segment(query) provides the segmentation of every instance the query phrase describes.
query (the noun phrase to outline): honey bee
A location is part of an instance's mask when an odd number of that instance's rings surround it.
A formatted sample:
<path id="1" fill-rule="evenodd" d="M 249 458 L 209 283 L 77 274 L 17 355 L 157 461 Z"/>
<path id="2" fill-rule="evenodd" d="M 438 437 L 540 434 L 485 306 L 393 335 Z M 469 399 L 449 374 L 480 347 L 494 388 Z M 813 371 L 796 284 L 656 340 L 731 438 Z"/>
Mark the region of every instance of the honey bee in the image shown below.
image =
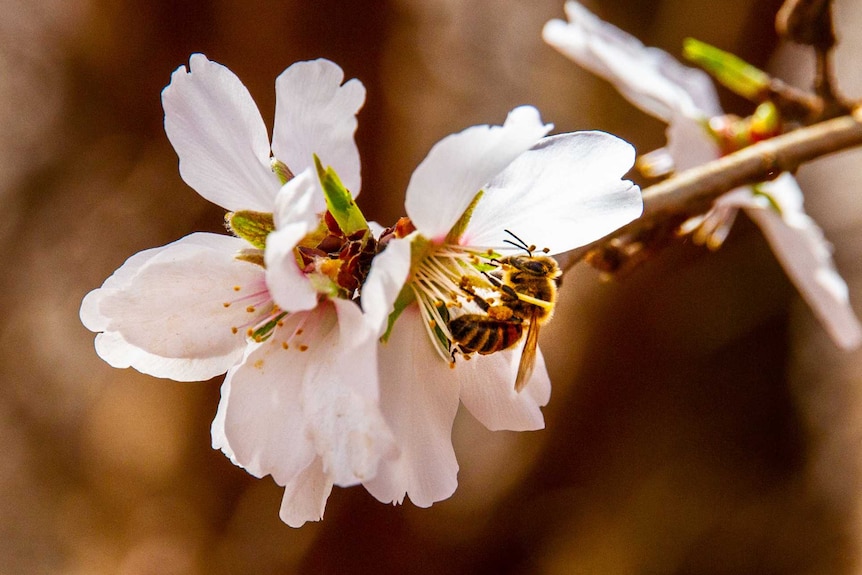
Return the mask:
<path id="1" fill-rule="evenodd" d="M 526 334 L 515 383 L 515 392 L 520 392 L 531 376 L 535 361 L 540 326 L 548 322 L 552 317 L 559 279 L 562 273 L 556 261 L 551 257 L 533 254 L 536 246 L 529 246 L 512 233 L 506 230 L 518 243 L 505 241 L 525 250 L 527 255 L 510 256 L 499 259 L 500 270 L 486 275 L 500 292 L 500 303 L 492 305 L 476 294 L 469 285 L 463 282 L 461 288 L 469 294 L 486 314 L 466 314 L 453 318 L 448 325 L 452 337 L 462 352 L 486 355 L 509 348 L 521 340 L 526 327 Z"/>

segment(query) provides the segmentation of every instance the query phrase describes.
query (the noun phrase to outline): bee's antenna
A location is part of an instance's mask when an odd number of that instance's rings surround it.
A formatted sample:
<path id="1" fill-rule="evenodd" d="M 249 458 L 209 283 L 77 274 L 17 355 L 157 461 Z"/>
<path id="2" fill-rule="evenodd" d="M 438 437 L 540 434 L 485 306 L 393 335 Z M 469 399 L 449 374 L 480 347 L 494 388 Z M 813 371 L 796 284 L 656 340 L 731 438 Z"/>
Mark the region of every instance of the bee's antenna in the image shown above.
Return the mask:
<path id="1" fill-rule="evenodd" d="M 518 248 L 523 249 L 531 256 L 536 247 L 531 245 L 527 245 L 524 241 L 508 229 L 504 229 L 504 231 L 517 241 L 514 242 L 508 239 L 504 239 L 503 242 L 511 245 Z"/>

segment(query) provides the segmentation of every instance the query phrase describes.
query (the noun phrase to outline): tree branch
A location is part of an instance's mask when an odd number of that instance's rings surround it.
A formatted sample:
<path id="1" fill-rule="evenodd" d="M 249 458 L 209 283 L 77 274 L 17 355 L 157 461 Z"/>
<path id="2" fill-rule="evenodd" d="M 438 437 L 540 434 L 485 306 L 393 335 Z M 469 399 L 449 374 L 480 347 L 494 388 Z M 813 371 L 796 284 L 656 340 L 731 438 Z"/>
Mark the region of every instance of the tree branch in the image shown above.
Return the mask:
<path id="1" fill-rule="evenodd" d="M 817 123 L 758 143 L 708 163 L 685 171 L 643 190 L 644 212 L 640 218 L 601 239 L 565 254 L 562 264 L 565 270 L 570 268 L 588 253 L 608 247 L 611 241 L 638 237 L 672 220 L 705 212 L 715 198 L 735 188 L 773 179 L 783 172 L 793 172 L 802 164 L 835 152 L 862 145 L 862 107 L 852 114 Z"/>

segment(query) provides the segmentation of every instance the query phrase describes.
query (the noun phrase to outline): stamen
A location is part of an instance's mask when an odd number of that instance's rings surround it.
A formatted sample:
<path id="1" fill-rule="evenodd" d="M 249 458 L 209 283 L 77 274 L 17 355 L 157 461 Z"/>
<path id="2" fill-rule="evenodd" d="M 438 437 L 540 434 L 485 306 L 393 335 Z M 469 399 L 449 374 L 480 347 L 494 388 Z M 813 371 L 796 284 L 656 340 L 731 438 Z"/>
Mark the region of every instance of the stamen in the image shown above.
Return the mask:
<path id="1" fill-rule="evenodd" d="M 461 309 L 465 303 L 474 300 L 473 296 L 464 289 L 465 285 L 488 289 L 497 289 L 483 274 L 490 269 L 498 269 L 499 265 L 494 258 L 498 256 L 493 248 L 483 248 L 466 250 L 450 246 L 442 246 L 423 259 L 414 273 L 412 288 L 418 304 L 424 327 L 440 356 L 448 362 L 452 362 L 453 339 L 448 327 L 449 309 Z"/>

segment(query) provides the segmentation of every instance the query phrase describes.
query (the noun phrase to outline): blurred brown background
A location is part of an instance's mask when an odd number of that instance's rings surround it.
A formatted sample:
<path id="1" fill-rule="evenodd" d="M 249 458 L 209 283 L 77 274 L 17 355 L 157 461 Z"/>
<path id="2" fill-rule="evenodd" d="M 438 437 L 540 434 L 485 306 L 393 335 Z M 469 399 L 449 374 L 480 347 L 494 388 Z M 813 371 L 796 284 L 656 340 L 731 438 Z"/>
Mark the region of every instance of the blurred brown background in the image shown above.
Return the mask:
<path id="1" fill-rule="evenodd" d="M 463 412 L 456 423 L 455 438 L 461 469 L 456 495 L 430 509 L 381 505 L 360 488 L 334 489 L 323 521 L 294 531 L 276 517 L 282 491 L 269 479 L 255 480 L 210 448 L 209 426 L 218 401 L 220 380 L 186 385 L 111 368 L 99 360 L 77 314 L 81 299 L 132 254 L 198 230 L 221 231 L 221 210 L 199 198 L 178 176 L 177 159 L 163 132 L 159 91 L 196 50 L 231 68 L 246 83 L 271 126 L 275 75 L 297 59 L 330 57 L 369 88 L 358 134 L 365 183 L 360 202 L 371 217 L 389 223 L 399 216 L 409 174 L 435 141 L 472 124 L 501 122 L 514 105 L 532 103 L 560 130 L 603 129 L 618 134 L 645 152 L 663 144 L 663 128 L 541 42 L 543 22 L 562 15 L 562 0 L 425 0 L 318 1 L 3 0 L 0 5 L 0 195 L 3 206 L 0 349 L 0 574 L 155 575 L 330 573 L 852 573 L 859 567 L 862 550 L 860 467 L 862 460 L 862 381 L 858 355 L 834 349 L 788 282 L 756 228 L 742 217 L 724 248 L 715 254 L 681 242 L 617 283 L 603 284 L 591 269 L 578 267 L 567 275 L 557 319 L 542 335 L 555 387 L 544 432 L 489 433 Z M 812 65 L 806 51 L 778 45 L 771 23 L 779 1 L 609 0 L 591 5 L 603 17 L 676 55 L 686 35 L 717 44 L 805 86 Z M 858 310 L 862 311 L 862 226 L 858 193 L 860 154 L 850 152 L 802 170 L 808 210 L 826 229 Z M 862 97 L 860 5 L 852 0 L 838 0 L 840 87 L 851 96 Z M 722 93 L 727 109 L 747 114 L 745 103 Z"/>

